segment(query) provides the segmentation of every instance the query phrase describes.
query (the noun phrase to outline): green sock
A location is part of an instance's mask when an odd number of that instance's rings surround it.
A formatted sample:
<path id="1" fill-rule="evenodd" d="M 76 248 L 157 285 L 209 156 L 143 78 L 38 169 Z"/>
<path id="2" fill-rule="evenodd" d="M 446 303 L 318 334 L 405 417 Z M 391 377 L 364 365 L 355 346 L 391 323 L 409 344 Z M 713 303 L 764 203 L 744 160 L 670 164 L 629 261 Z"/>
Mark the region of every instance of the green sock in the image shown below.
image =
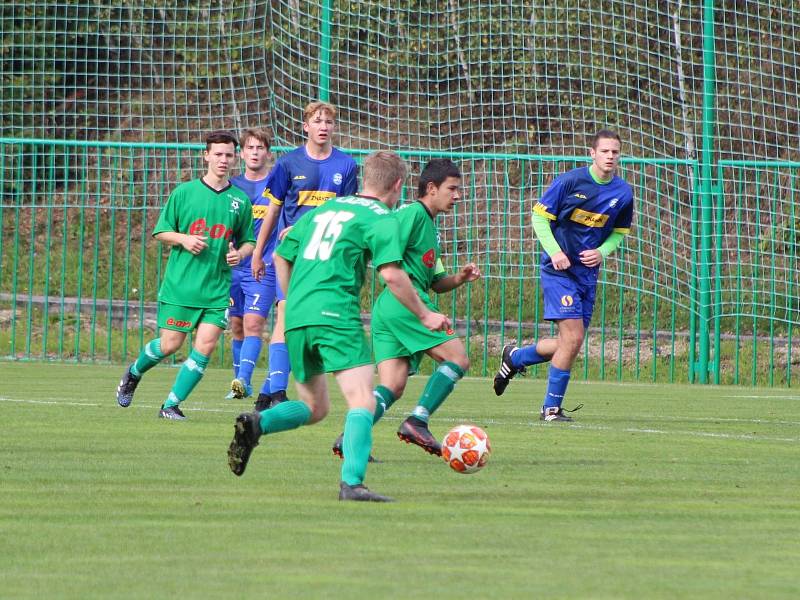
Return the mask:
<path id="1" fill-rule="evenodd" d="M 165 357 L 161 351 L 160 342 L 160 338 L 156 338 L 145 345 L 142 349 L 139 356 L 131 366 L 131 371 L 134 376 L 139 377 L 156 365 Z"/>
<path id="2" fill-rule="evenodd" d="M 344 456 L 341 473 L 341 480 L 351 486 L 361 484 L 364 479 L 372 444 L 372 435 L 373 415 L 369 410 L 362 408 L 355 408 L 348 411 L 346 415 L 342 447 Z"/>
<path id="3" fill-rule="evenodd" d="M 377 423 L 388 409 L 389 409 L 396 400 L 394 394 L 386 386 L 378 385 L 373 391 L 376 401 L 376 407 L 373 419 L 373 425 Z"/>
<path id="4" fill-rule="evenodd" d="M 428 418 L 437 410 L 454 388 L 456 382 L 464 376 L 464 372 L 459 366 L 451 362 L 443 361 L 429 379 L 417 405 L 412 414 L 424 422 L 428 422 Z"/>
<path id="5" fill-rule="evenodd" d="M 260 413 L 260 426 L 263 434 L 270 434 L 294 429 L 306 424 L 311 417 L 311 411 L 307 404 L 301 401 L 293 400 L 280 403 L 271 408 Z"/>
<path id="6" fill-rule="evenodd" d="M 181 402 L 186 399 L 203 376 L 205 368 L 207 367 L 210 357 L 204 355 L 193 348 L 189 356 L 181 366 L 167 400 L 164 404 L 164 408 L 169 408 L 177 405 Z"/>

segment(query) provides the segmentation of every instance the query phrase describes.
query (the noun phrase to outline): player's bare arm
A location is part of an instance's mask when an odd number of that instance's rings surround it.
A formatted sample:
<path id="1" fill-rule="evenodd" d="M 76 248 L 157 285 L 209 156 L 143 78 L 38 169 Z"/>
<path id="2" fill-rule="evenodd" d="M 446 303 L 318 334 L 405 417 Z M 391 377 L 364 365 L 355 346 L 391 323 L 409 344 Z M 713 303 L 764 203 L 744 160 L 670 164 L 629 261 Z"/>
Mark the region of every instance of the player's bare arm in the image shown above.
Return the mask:
<path id="1" fill-rule="evenodd" d="M 279 283 L 282 289 L 289 290 L 289 283 L 293 264 L 278 254 L 276 252 L 273 257 L 275 272 Z"/>
<path id="2" fill-rule="evenodd" d="M 258 281 L 263 277 L 265 270 L 265 265 L 263 259 L 263 254 L 266 243 L 277 223 L 278 218 L 282 209 L 281 205 L 270 204 L 261 226 L 252 255 L 251 268 L 253 277 Z"/>
<path id="3" fill-rule="evenodd" d="M 171 246 L 181 245 L 188 251 L 196 255 L 208 247 L 205 236 L 185 234 L 178 232 L 160 232 L 154 236 L 158 241 Z"/>
<path id="4" fill-rule="evenodd" d="M 444 315 L 429 310 L 422 301 L 413 286 L 410 279 L 397 263 L 382 264 L 378 269 L 386 284 L 399 301 L 414 314 L 418 317 L 425 327 L 433 331 L 450 329 L 451 325 L 450 319 Z"/>
<path id="5" fill-rule="evenodd" d="M 473 282 L 481 277 L 481 273 L 479 267 L 473 263 L 469 263 L 463 266 L 459 272 L 436 281 L 432 283 L 431 287 L 436 294 L 446 293 L 466 283 Z"/>

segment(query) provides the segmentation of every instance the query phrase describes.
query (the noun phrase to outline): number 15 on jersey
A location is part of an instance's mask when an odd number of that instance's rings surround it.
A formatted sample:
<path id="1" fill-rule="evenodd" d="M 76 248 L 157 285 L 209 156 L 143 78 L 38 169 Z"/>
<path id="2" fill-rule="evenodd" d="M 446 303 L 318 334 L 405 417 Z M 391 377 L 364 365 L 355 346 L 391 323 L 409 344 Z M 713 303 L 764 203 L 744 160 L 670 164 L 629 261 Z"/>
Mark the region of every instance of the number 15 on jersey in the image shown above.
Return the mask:
<path id="1" fill-rule="evenodd" d="M 331 256 L 334 245 L 342 232 L 342 224 L 348 221 L 354 217 L 354 213 L 343 211 L 336 212 L 332 211 L 318 214 L 313 217 L 313 221 L 315 225 L 314 231 L 303 253 L 304 258 L 310 260 L 328 260 Z"/>

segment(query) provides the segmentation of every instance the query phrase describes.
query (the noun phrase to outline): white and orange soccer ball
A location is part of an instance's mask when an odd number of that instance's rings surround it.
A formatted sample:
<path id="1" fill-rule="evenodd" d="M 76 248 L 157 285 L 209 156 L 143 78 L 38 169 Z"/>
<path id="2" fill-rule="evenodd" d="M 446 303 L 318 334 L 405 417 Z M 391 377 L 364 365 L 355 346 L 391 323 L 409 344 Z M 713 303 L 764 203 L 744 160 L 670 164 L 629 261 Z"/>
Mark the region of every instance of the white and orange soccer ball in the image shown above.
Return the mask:
<path id="1" fill-rule="evenodd" d="M 474 473 L 482 469 L 486 464 L 491 453 L 491 448 L 488 436 L 481 428 L 474 425 L 458 425 L 449 431 L 441 444 L 442 457 L 452 469 L 460 473 L 467 474 Z"/>

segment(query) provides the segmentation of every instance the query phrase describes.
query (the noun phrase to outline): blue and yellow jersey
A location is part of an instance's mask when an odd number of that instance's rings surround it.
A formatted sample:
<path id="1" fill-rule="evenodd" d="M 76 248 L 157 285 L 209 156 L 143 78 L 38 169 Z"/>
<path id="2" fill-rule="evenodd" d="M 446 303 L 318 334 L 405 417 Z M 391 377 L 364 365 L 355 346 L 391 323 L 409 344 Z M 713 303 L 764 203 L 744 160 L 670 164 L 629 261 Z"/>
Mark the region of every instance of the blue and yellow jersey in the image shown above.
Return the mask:
<path id="1" fill-rule="evenodd" d="M 586 267 L 580 263 L 579 253 L 584 250 L 598 248 L 614 231 L 625 234 L 630 231 L 633 215 L 633 192 L 629 184 L 616 175 L 608 182 L 602 184 L 593 178 L 588 167 L 581 167 L 563 174 L 556 178 L 533 208 L 533 212 L 549 220 L 552 232 L 555 239 L 572 264 L 569 271 L 577 277 L 595 279 L 599 268 Z M 550 256 L 542 250 L 541 266 L 552 271 Z"/>
<path id="2" fill-rule="evenodd" d="M 316 160 L 309 157 L 304 146 L 300 146 L 291 152 L 279 158 L 269 175 L 263 194 L 270 203 L 282 206 L 281 216 L 276 227 L 277 231 L 294 224 L 306 212 L 337 196 L 349 196 L 357 192 L 357 165 L 351 157 L 334 147 L 329 157 L 323 160 Z"/>
<path id="3" fill-rule="evenodd" d="M 262 195 L 266 187 L 268 176 L 259 180 L 249 180 L 242 173 L 230 179 L 231 183 L 246 194 L 250 200 L 252 205 L 253 219 L 253 228 L 255 237 L 257 238 L 269 205 L 269 200 Z M 278 231 L 277 226 L 273 231 L 265 246 L 263 256 L 267 265 L 272 262 L 272 254 L 274 250 Z M 234 269 L 242 270 L 249 273 L 251 266 L 251 258 L 249 255 L 238 264 Z"/>

